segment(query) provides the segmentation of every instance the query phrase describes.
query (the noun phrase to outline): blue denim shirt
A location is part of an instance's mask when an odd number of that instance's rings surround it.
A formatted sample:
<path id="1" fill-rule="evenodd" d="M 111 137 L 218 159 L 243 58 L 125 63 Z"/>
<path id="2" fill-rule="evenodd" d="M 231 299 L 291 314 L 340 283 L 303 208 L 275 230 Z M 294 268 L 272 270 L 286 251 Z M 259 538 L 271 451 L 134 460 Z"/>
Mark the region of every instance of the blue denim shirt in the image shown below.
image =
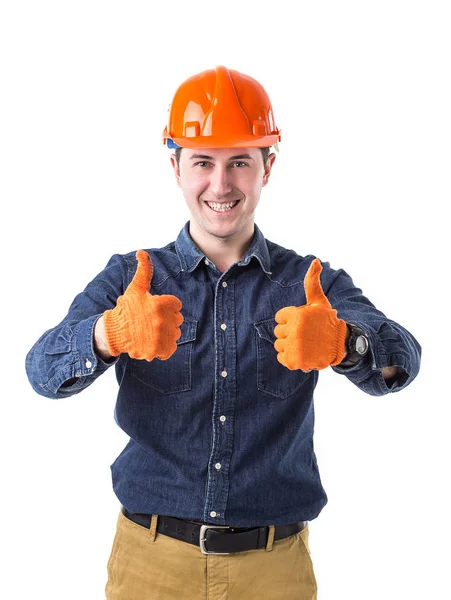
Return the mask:
<path id="1" fill-rule="evenodd" d="M 111 466 L 113 489 L 120 502 L 131 512 L 164 514 L 192 520 L 246 527 L 315 519 L 328 501 L 320 479 L 313 441 L 314 423 L 313 393 L 318 380 L 319 371 L 290 370 L 278 362 L 274 342 L 275 315 L 281 307 L 305 305 L 304 278 L 314 256 L 303 257 L 266 239 L 255 224 L 253 240 L 243 259 L 221 273 L 190 238 L 188 220 L 175 241 L 162 248 L 148 249 L 154 268 L 150 294 L 173 294 L 181 300 L 184 319 L 176 352 L 167 360 L 134 360 L 124 353 L 107 365 L 95 354 L 92 334 L 96 319 L 115 304 L 130 282 L 137 268 L 135 252 L 113 256 L 100 274 L 75 299 L 62 323 L 43 334 L 27 355 L 26 366 L 30 382 L 37 393 L 56 399 L 80 393 L 114 363 L 119 387 L 114 420 L 131 439 Z M 366 393 L 377 396 L 400 391 L 414 379 L 419 370 L 421 347 L 411 334 L 374 307 L 343 269 L 334 270 L 324 261 L 320 279 L 324 292 L 342 320 L 361 326 L 370 338 L 370 351 L 360 363 L 349 369 L 332 368 Z M 399 366 L 404 371 L 390 389 L 381 374 L 381 367 Z M 77 377 L 75 384 L 63 387 L 65 381 Z"/>

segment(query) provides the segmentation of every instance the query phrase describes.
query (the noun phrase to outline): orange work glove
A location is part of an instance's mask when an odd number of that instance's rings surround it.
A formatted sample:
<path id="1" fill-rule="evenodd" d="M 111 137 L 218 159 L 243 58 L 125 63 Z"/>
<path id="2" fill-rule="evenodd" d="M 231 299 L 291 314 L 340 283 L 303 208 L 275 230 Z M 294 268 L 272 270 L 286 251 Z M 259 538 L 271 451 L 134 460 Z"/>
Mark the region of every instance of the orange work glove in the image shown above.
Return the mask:
<path id="1" fill-rule="evenodd" d="M 119 297 L 115 308 L 104 312 L 104 320 L 108 349 L 112 356 L 117 356 L 121 353 L 127 353 L 131 358 L 151 361 L 157 357 L 163 360 L 168 359 L 177 349 L 176 340 L 180 339 L 181 333 L 179 327 L 184 319 L 180 311 L 182 304 L 178 298 L 172 295 L 150 295 L 149 290 L 153 272 L 153 267 L 149 254 L 143 250 L 138 250 L 136 256 L 138 263 L 137 270 L 131 282 L 123 295 Z"/>
<path id="2" fill-rule="evenodd" d="M 300 369 L 307 372 L 313 369 L 320 370 L 340 363 L 345 355 L 345 341 L 347 329 L 345 320 L 337 318 L 337 311 L 333 309 L 322 289 L 320 281 L 322 266 L 319 259 L 315 259 L 310 266 L 306 275 L 304 282 L 307 304 L 299 307 L 291 306 L 280 309 L 275 315 L 275 319 L 278 324 L 274 330 L 276 338 L 274 346 L 278 353 L 277 360 L 291 370 Z"/>

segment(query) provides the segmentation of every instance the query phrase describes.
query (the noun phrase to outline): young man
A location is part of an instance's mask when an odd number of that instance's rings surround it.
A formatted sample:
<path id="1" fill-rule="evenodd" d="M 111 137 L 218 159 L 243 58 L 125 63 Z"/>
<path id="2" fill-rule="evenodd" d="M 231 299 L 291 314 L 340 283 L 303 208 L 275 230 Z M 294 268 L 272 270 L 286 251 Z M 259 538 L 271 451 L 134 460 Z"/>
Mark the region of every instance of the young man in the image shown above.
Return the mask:
<path id="1" fill-rule="evenodd" d="M 168 246 L 113 256 L 104 270 L 75 298 L 64 321 L 41 337 L 27 356 L 27 373 L 37 393 L 56 399 L 81 392 L 114 363 L 120 388 L 114 413 L 117 423 L 131 438 L 111 467 L 114 490 L 122 506 L 108 566 L 107 599 L 144 600 L 153 598 L 316 599 L 317 587 L 308 544 L 308 521 L 316 518 L 327 502 L 313 449 L 314 393 L 319 370 L 330 367 L 368 394 L 381 395 L 402 390 L 417 376 L 422 351 L 414 336 L 374 307 L 343 269 L 335 270 L 311 255 L 304 257 L 265 239 L 254 220 L 262 188 L 267 184 L 276 156 L 268 150 L 280 140 L 267 93 L 257 81 L 239 72 L 220 67 L 192 76 L 179 87 L 172 102 L 164 140 L 176 152 L 169 158 L 192 217 Z"/>

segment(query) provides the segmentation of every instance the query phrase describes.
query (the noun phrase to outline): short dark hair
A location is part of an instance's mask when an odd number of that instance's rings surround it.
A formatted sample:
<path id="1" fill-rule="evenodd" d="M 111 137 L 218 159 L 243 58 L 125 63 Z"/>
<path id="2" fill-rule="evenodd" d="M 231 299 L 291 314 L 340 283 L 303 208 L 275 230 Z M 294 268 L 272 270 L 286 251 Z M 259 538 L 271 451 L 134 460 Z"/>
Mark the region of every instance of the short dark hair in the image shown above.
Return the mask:
<path id="1" fill-rule="evenodd" d="M 262 153 L 263 162 L 264 166 L 266 166 L 267 160 L 270 153 L 270 151 L 271 147 L 262 147 L 260 149 Z M 175 153 L 178 167 L 180 162 L 180 158 L 182 147 L 181 149 L 180 147 L 175 149 Z"/>

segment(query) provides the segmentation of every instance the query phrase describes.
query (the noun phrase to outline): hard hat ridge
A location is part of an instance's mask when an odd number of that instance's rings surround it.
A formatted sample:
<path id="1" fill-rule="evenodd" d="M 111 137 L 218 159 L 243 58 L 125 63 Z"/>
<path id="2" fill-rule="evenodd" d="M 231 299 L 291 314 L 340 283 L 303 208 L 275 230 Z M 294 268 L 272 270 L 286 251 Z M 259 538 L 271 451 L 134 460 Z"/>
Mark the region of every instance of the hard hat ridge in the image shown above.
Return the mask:
<path id="1" fill-rule="evenodd" d="M 168 124 L 163 131 L 163 142 L 171 148 L 177 147 L 198 148 L 247 147 L 267 147 L 277 143 L 281 138 L 281 133 L 274 123 L 272 107 L 267 93 L 258 81 L 237 71 L 231 70 L 219 65 L 215 70 L 207 70 L 191 77 L 181 84 L 177 90 L 170 106 Z"/>

